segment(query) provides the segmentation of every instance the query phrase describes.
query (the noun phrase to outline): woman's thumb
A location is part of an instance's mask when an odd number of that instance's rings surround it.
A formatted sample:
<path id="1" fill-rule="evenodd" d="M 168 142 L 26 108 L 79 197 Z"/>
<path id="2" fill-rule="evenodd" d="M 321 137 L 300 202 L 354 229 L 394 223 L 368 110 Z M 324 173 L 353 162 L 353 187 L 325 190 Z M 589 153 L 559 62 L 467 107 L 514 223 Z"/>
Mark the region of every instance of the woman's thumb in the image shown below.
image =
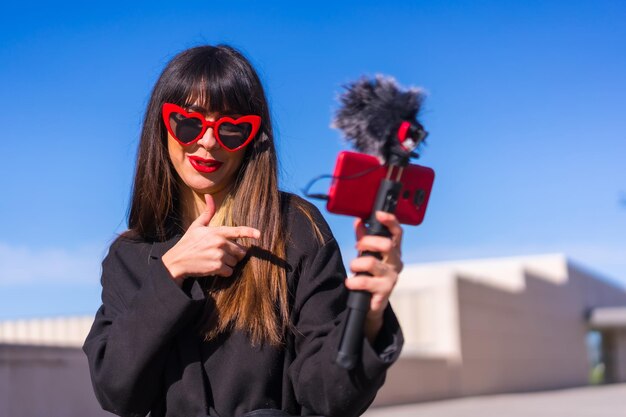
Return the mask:
<path id="1" fill-rule="evenodd" d="M 206 207 L 205 209 L 192 224 L 191 226 L 208 226 L 215 213 L 215 204 L 212 195 L 208 193 L 205 194 Z"/>

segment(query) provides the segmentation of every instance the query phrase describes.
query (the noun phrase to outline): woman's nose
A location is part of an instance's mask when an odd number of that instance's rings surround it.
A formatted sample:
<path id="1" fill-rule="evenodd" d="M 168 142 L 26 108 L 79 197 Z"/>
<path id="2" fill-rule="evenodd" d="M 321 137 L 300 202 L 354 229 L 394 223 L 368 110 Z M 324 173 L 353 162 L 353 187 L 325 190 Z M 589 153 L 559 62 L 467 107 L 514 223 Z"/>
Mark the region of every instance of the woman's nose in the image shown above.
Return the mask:
<path id="1" fill-rule="evenodd" d="M 199 145 L 206 149 L 214 149 L 219 147 L 219 144 L 215 138 L 214 133 L 214 129 L 212 128 L 208 128 L 201 139 L 197 142 Z"/>

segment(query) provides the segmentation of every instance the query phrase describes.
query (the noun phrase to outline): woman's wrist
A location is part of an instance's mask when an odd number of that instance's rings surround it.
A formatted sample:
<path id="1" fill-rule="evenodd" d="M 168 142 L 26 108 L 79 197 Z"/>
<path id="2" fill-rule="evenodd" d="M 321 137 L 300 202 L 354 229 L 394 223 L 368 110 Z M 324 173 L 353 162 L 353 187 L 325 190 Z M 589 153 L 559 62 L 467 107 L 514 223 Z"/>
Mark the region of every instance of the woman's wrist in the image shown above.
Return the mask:
<path id="1" fill-rule="evenodd" d="M 382 327 L 383 323 L 383 316 L 373 318 L 367 318 L 365 322 L 365 326 L 364 331 L 365 336 L 371 345 L 373 345 Z"/>
<path id="2" fill-rule="evenodd" d="M 161 260 L 172 278 L 178 285 L 182 285 L 182 281 L 184 280 L 184 275 L 177 266 L 172 254 L 168 251 L 162 256 Z"/>

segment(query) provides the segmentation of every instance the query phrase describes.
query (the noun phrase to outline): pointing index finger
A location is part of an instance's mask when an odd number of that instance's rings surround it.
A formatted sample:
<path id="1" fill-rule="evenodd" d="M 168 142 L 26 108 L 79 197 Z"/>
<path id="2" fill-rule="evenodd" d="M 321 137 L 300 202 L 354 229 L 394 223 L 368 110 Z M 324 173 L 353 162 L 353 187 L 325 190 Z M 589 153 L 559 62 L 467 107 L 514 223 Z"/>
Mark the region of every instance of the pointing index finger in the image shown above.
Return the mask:
<path id="1" fill-rule="evenodd" d="M 254 228 L 246 226 L 237 226 L 233 227 L 225 226 L 221 226 L 216 229 L 218 234 L 228 239 L 243 238 L 247 238 L 260 239 L 260 231 Z"/>

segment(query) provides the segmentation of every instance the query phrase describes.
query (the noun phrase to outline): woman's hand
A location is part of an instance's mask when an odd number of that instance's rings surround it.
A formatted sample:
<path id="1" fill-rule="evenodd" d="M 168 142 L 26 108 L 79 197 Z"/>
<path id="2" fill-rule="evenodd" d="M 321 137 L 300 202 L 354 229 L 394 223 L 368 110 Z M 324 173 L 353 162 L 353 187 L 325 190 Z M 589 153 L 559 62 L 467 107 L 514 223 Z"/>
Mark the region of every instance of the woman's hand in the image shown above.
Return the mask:
<path id="1" fill-rule="evenodd" d="M 227 277 L 232 275 L 235 265 L 244 258 L 248 249 L 233 240 L 239 238 L 252 238 L 257 239 L 261 236 L 259 230 L 245 226 L 233 227 L 225 226 L 213 227 L 208 225 L 215 213 L 215 206 L 211 194 L 206 194 L 206 210 L 193 222 L 177 244 L 163 255 L 162 261 L 179 287 L 187 276 L 200 276 L 215 275 Z"/>
<path id="2" fill-rule="evenodd" d="M 369 312 L 366 317 L 365 335 L 372 344 L 383 324 L 383 313 L 388 304 L 389 297 L 396 283 L 403 266 L 401 254 L 402 229 L 394 214 L 377 211 L 376 216 L 377 220 L 387 227 L 392 234 L 391 238 L 366 235 L 366 229 L 361 219 L 355 220 L 355 228 L 357 240 L 356 248 L 360 252 L 366 251 L 379 252 L 382 256 L 382 261 L 370 256 L 359 256 L 350 263 L 350 270 L 356 275 L 345 280 L 346 287 L 351 290 L 365 290 L 372 294 Z M 357 275 L 366 271 L 373 276 Z"/>

